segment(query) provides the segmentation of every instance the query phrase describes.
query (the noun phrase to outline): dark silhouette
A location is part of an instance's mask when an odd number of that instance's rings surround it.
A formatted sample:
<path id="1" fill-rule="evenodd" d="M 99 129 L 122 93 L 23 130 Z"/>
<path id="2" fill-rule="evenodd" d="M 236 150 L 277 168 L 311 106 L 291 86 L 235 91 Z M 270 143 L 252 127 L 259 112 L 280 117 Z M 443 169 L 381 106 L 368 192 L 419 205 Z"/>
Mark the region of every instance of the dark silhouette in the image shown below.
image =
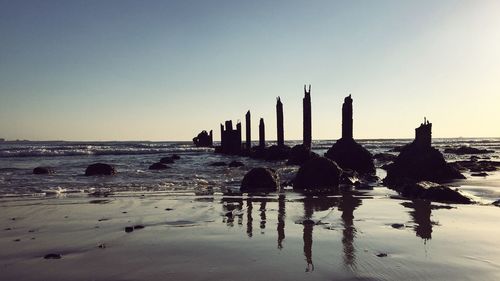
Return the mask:
<path id="1" fill-rule="evenodd" d="M 264 119 L 262 118 L 260 119 L 259 128 L 259 148 L 264 149 L 266 145 L 265 144 L 265 128 Z"/>
<path id="2" fill-rule="evenodd" d="M 303 225 L 303 249 L 306 262 L 306 267 L 305 271 L 307 272 L 314 271 L 314 266 L 312 258 L 313 231 L 315 223 L 312 219 L 314 212 L 314 203 L 312 198 L 304 198 L 304 219 L 302 223 Z"/>
<path id="3" fill-rule="evenodd" d="M 258 167 L 259 168 L 254 168 L 249 171 L 244 177 L 241 184 L 240 191 L 243 192 L 250 193 L 255 192 L 259 193 L 263 192 L 267 193 L 268 192 L 272 192 L 276 191 L 279 187 L 279 183 L 278 178 L 274 171 L 266 168 Z"/>
<path id="4" fill-rule="evenodd" d="M 277 123 L 277 145 L 280 147 L 284 146 L 284 129 L 283 110 L 283 105 L 279 97 L 278 96 L 276 105 Z"/>
<path id="5" fill-rule="evenodd" d="M 343 169 L 349 169 L 357 172 L 361 174 L 375 174 L 375 167 L 373 161 L 372 154 L 353 139 L 353 118 L 352 103 L 353 101 L 350 95 L 345 98 L 342 108 L 342 138 L 337 141 L 325 154 L 326 157 L 334 161 Z"/>
<path id="6" fill-rule="evenodd" d="M 303 111 L 303 145 L 308 148 L 310 149 L 312 145 L 312 128 L 311 107 L 311 85 L 309 85 L 309 89 L 307 92 L 306 87 L 306 85 L 304 85 Z"/>
<path id="7" fill-rule="evenodd" d="M 51 175 L 55 173 L 55 170 L 51 167 L 37 167 L 33 169 L 33 174 L 39 175 L 43 174 L 47 175 Z"/>
<path id="8" fill-rule="evenodd" d="M 232 227 L 234 226 L 234 222 L 235 216 L 238 220 L 238 224 L 242 226 L 242 218 L 243 200 L 242 198 L 224 197 L 221 200 L 221 204 L 224 215 L 223 218 L 223 222 L 225 222 L 228 226 Z"/>
<path id="9" fill-rule="evenodd" d="M 403 147 L 400 153 L 393 163 L 387 166 L 387 176 L 383 181 L 389 185 L 397 185 L 402 183 L 422 181 L 423 180 L 441 182 L 456 179 L 461 179 L 465 177 L 459 171 L 447 163 L 440 151 L 432 147 L 431 142 L 431 130 L 432 124 L 425 120 L 415 131 L 415 140 L 411 143 Z"/>
<path id="10" fill-rule="evenodd" d="M 156 163 L 155 163 L 149 166 L 149 170 L 162 170 L 169 169 L 170 167 L 163 163 L 159 162 L 158 162 Z"/>
<path id="11" fill-rule="evenodd" d="M 431 213 L 432 211 L 431 202 L 427 200 L 414 200 L 411 202 L 405 202 L 401 203 L 404 207 L 414 209 L 408 212 L 412 218 L 412 220 L 415 224 L 413 228 L 417 236 L 421 238 L 425 241 L 432 239 L 432 228 L 436 223 L 431 221 Z"/>
<path id="12" fill-rule="evenodd" d="M 260 229 L 263 230 L 265 229 L 266 225 L 266 208 L 267 202 L 265 198 L 261 203 L 259 208 L 261 221 L 260 222 Z"/>
<path id="13" fill-rule="evenodd" d="M 105 175 L 115 175 L 117 171 L 116 170 L 113 166 L 107 164 L 101 163 L 90 164 L 86 169 L 85 174 L 86 176 Z"/>
<path id="14" fill-rule="evenodd" d="M 242 147 L 241 138 L 241 122 L 237 122 L 236 129 L 233 129 L 232 120 L 225 121 L 225 129 L 223 124 L 220 125 L 221 129 L 221 145 L 220 149 L 219 149 L 221 153 L 230 154 L 237 154 L 241 153 L 241 145 Z"/>
<path id="15" fill-rule="evenodd" d="M 339 179 L 342 171 L 334 161 L 324 157 L 317 157 L 308 161 L 300 167 L 293 182 L 293 186 L 294 190 L 303 191 L 321 192 L 325 191 L 332 192 L 339 192 Z"/>
<path id="16" fill-rule="evenodd" d="M 246 123 L 246 143 L 245 147 L 247 150 L 251 149 L 251 117 L 250 110 L 248 110 L 245 116 Z"/>
<path id="17" fill-rule="evenodd" d="M 212 147 L 213 145 L 213 133 L 211 129 L 209 134 L 207 131 L 203 130 L 202 132 L 197 135 L 197 137 L 193 138 L 193 143 L 198 147 Z"/>

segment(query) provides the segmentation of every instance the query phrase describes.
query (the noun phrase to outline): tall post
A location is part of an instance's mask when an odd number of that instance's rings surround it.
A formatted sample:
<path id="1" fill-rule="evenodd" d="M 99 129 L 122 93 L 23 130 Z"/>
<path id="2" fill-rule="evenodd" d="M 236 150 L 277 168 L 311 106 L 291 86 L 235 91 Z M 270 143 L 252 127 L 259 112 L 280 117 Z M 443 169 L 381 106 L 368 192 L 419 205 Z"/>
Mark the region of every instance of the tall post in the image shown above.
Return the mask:
<path id="1" fill-rule="evenodd" d="M 225 137 L 224 126 L 221 122 L 220 126 L 221 134 L 221 148 L 223 148 L 225 144 Z"/>
<path id="2" fill-rule="evenodd" d="M 251 149 L 251 118 L 250 111 L 247 111 L 245 118 L 246 118 L 246 149 Z"/>
<path id="3" fill-rule="evenodd" d="M 213 144 L 213 130 L 210 130 L 209 136 L 210 140 L 209 142 L 211 147 Z"/>
<path id="4" fill-rule="evenodd" d="M 265 128 L 264 119 L 262 118 L 260 119 L 259 128 L 259 147 L 261 148 L 265 148 Z"/>
<path id="5" fill-rule="evenodd" d="M 284 146 L 284 135 L 283 116 L 283 105 L 280 99 L 280 97 L 278 97 L 277 100 L 276 108 L 277 120 L 277 145 L 280 146 Z"/>
<path id="6" fill-rule="evenodd" d="M 350 94 L 349 96 L 344 99 L 344 102 L 342 108 L 342 138 L 345 139 L 353 139 L 353 114 L 352 103 L 353 101 Z"/>
<path id="7" fill-rule="evenodd" d="M 308 148 L 310 149 L 312 144 L 312 128 L 311 107 L 311 98 L 310 94 L 311 90 L 311 85 L 309 85 L 309 91 L 306 90 L 306 85 L 304 85 L 303 111 L 303 145 Z"/>

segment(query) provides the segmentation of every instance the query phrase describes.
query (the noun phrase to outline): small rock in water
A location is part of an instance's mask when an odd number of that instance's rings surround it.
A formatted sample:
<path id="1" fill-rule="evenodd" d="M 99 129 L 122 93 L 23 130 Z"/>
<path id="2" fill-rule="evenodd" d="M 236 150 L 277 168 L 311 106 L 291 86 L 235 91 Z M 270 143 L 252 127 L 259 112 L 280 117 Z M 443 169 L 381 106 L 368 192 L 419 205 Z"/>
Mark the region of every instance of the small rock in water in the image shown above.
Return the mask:
<path id="1" fill-rule="evenodd" d="M 134 231 L 134 227 L 130 226 L 126 226 L 128 227 L 125 227 L 125 231 L 126 233 L 130 233 L 130 232 Z"/>
<path id="2" fill-rule="evenodd" d="M 134 230 L 143 229 L 146 227 L 143 225 L 135 225 L 133 228 Z"/>
<path id="3" fill-rule="evenodd" d="M 11 228 L 6 228 L 3 230 L 7 231 L 11 230 Z"/>
<path id="4" fill-rule="evenodd" d="M 471 176 L 478 177 L 484 177 L 488 176 L 488 174 L 484 172 L 479 172 L 481 173 L 472 173 Z"/>
<path id="5" fill-rule="evenodd" d="M 224 162 L 214 162 L 210 164 L 208 165 L 210 166 L 224 166 L 228 165 Z"/>
<path id="6" fill-rule="evenodd" d="M 395 223 L 391 225 L 392 227 L 397 229 L 401 229 L 405 227 L 405 224 Z"/>
<path id="7" fill-rule="evenodd" d="M 112 166 L 108 164 L 100 163 L 94 163 L 96 164 L 89 165 L 86 170 L 85 173 L 86 176 L 105 175 L 115 175 L 116 173 L 116 169 Z"/>
<path id="8" fill-rule="evenodd" d="M 52 253 L 46 255 L 45 254 L 44 259 L 60 259 L 63 257 L 60 254 Z"/>
<path id="9" fill-rule="evenodd" d="M 500 199 L 495 201 L 492 203 L 494 206 L 500 207 Z"/>
<path id="10" fill-rule="evenodd" d="M 20 239 L 16 239 L 12 241 L 16 242 L 20 242 L 22 240 Z"/>
<path id="11" fill-rule="evenodd" d="M 172 208 L 167 208 L 164 210 L 169 211 L 175 210 Z"/>
<path id="12" fill-rule="evenodd" d="M 155 163 L 149 166 L 149 170 L 162 170 L 169 169 L 170 167 L 163 163 L 159 162 L 157 163 Z"/>
<path id="13" fill-rule="evenodd" d="M 102 249 L 106 248 L 106 246 L 103 242 L 102 244 L 100 244 L 99 243 L 98 248 Z"/>
<path id="14" fill-rule="evenodd" d="M 229 163 L 229 167 L 240 167 L 245 166 L 244 163 L 243 163 L 239 161 L 233 161 Z"/>
<path id="15" fill-rule="evenodd" d="M 50 167 L 37 167 L 33 169 L 33 174 L 38 175 L 45 174 L 50 175 L 55 173 L 54 169 Z"/>
<path id="16" fill-rule="evenodd" d="M 380 257 L 386 257 L 389 255 L 386 253 L 379 253 L 375 256 Z"/>

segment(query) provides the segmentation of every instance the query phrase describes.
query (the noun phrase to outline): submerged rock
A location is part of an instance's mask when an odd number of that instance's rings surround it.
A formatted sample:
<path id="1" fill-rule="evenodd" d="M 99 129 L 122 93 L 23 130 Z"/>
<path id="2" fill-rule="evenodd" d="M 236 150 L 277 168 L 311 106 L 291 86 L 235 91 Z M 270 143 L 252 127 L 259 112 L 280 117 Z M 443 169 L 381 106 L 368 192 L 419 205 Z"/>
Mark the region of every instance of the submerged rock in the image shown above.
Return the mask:
<path id="1" fill-rule="evenodd" d="M 496 171 L 500 166 L 500 162 L 492 161 L 484 161 L 470 160 L 467 160 L 463 161 L 459 161 L 451 163 L 455 166 L 455 167 L 460 168 L 463 170 L 469 170 L 472 172 L 489 172 Z"/>
<path id="2" fill-rule="evenodd" d="M 338 192 L 339 182 L 340 176 L 342 172 L 341 168 L 333 161 L 324 157 L 319 157 L 311 159 L 302 165 L 298 171 L 294 180 L 293 181 L 293 186 L 294 190 L 301 190 L 322 191 L 326 190 L 331 191 Z"/>
<path id="3" fill-rule="evenodd" d="M 228 166 L 231 167 L 240 167 L 245 166 L 243 162 L 237 161 L 231 161 Z"/>
<path id="4" fill-rule="evenodd" d="M 240 191 L 243 192 L 271 192 L 276 191 L 279 187 L 279 181 L 278 177 L 274 171 L 270 169 L 266 168 L 258 167 L 260 168 L 254 168 L 249 171 L 244 177 L 242 181 Z"/>
<path id="5" fill-rule="evenodd" d="M 479 149 L 467 146 L 460 146 L 462 147 L 454 148 L 447 148 L 443 151 L 446 153 L 456 154 L 458 155 L 471 154 L 481 154 L 494 153 L 494 151 L 485 149 Z"/>
<path id="6" fill-rule="evenodd" d="M 224 162 L 214 162 L 208 165 L 211 166 L 216 166 L 214 167 L 221 166 L 226 166 L 228 165 Z"/>
<path id="7" fill-rule="evenodd" d="M 115 175 L 116 171 L 114 167 L 108 164 L 100 163 L 96 163 L 88 166 L 85 172 L 86 177 L 87 176 L 102 175 Z"/>
<path id="8" fill-rule="evenodd" d="M 46 167 L 48 166 L 43 167 L 41 166 L 33 169 L 33 174 L 39 175 L 44 174 L 50 175 L 55 173 L 55 170 L 51 167 Z"/>
<path id="9" fill-rule="evenodd" d="M 171 156 L 167 157 L 163 157 L 160 159 L 160 163 L 165 164 L 173 164 L 174 162 L 174 161 L 173 157 L 169 157 Z"/>
<path id="10" fill-rule="evenodd" d="M 287 165 L 301 165 L 308 161 L 309 160 L 314 157 L 318 157 L 318 155 L 310 150 L 311 149 L 301 143 L 300 145 L 296 145 L 290 149 L 288 158 Z"/>
<path id="11" fill-rule="evenodd" d="M 326 152 L 324 156 L 334 161 L 343 169 L 350 169 L 362 174 L 371 174 L 375 172 L 375 167 L 373 162 L 373 158 L 371 153 L 353 139 L 345 138 L 341 138 Z"/>
<path id="12" fill-rule="evenodd" d="M 149 170 L 163 170 L 171 168 L 165 164 L 164 164 L 160 162 L 156 163 L 155 163 L 149 166 Z"/>

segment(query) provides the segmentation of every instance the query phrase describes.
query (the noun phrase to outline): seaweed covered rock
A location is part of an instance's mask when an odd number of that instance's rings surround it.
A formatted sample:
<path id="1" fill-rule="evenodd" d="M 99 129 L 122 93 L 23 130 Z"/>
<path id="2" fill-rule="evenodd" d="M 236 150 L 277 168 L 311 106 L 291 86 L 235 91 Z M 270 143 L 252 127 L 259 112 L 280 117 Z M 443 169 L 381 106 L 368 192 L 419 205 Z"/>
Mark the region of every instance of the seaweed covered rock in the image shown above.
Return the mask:
<path id="1" fill-rule="evenodd" d="M 316 191 L 326 191 L 324 190 L 338 192 L 339 188 L 339 181 L 342 170 L 334 161 L 324 157 L 317 157 L 309 160 L 300 167 L 293 182 L 293 189 L 301 191 L 305 190 Z"/>
<path id="2" fill-rule="evenodd" d="M 308 161 L 310 159 L 314 157 L 318 157 L 318 155 L 310 150 L 306 145 L 300 144 L 301 145 L 296 145 L 290 149 L 288 158 L 287 165 L 301 165 Z"/>
<path id="3" fill-rule="evenodd" d="M 240 191 L 249 193 L 250 192 L 272 192 L 277 190 L 279 186 L 279 181 L 278 177 L 274 171 L 270 169 L 266 168 L 258 167 L 259 168 L 254 168 L 249 171 L 244 177 L 242 181 Z"/>
<path id="4" fill-rule="evenodd" d="M 288 158 L 290 150 L 290 147 L 284 145 L 280 146 L 276 145 L 273 145 L 266 149 L 265 155 L 265 159 L 269 161 L 271 161 L 284 160 Z"/>
<path id="5" fill-rule="evenodd" d="M 372 154 L 352 138 L 341 138 L 326 152 L 324 156 L 334 161 L 343 169 L 348 169 L 353 170 L 361 174 L 373 174 L 375 171 Z"/>
<path id="6" fill-rule="evenodd" d="M 473 200 L 458 190 L 432 182 L 426 181 L 421 181 L 416 183 L 407 183 L 401 186 L 396 190 L 404 196 L 413 199 L 423 199 L 440 202 L 448 203 L 469 204 L 473 203 Z"/>
<path id="7" fill-rule="evenodd" d="M 55 170 L 51 167 L 41 167 L 41 166 L 33 169 L 33 174 L 39 175 L 43 174 L 50 175 L 55 173 Z"/>
<path id="8" fill-rule="evenodd" d="M 387 176 L 384 180 L 385 183 L 390 184 L 395 184 L 399 182 L 410 181 L 414 182 L 419 181 L 430 181 L 441 182 L 456 179 L 461 179 L 465 178 L 456 168 L 446 162 L 440 151 L 430 146 L 422 146 L 415 142 L 405 146 L 393 163 L 387 166 Z"/>
<path id="9" fill-rule="evenodd" d="M 115 175 L 116 171 L 114 167 L 108 164 L 100 163 L 90 164 L 86 169 L 85 174 L 86 176 L 103 175 Z"/>

